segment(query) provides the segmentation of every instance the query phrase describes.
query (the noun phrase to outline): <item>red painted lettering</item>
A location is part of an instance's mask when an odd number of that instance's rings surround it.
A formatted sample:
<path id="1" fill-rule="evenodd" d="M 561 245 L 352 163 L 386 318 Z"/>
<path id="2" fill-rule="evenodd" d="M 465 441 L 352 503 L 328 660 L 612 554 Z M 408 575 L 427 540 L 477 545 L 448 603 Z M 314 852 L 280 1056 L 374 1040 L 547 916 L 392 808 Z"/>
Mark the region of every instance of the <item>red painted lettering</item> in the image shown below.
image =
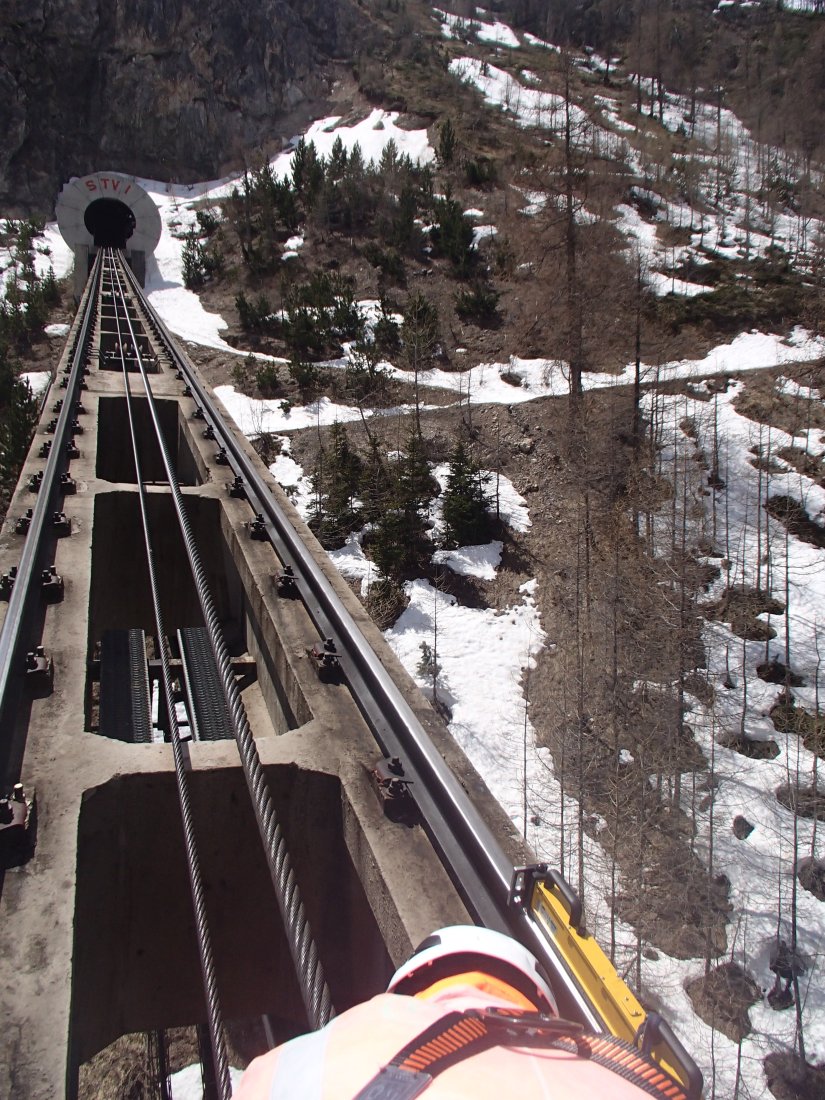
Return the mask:
<path id="1" fill-rule="evenodd" d="M 119 189 L 119 181 L 115 179 L 114 179 L 110 182 L 112 182 L 112 187 L 114 191 L 118 191 Z"/>
<path id="2" fill-rule="evenodd" d="M 108 189 L 109 180 L 108 177 L 100 177 L 100 181 L 104 190 Z"/>
<path id="3" fill-rule="evenodd" d="M 91 191 L 97 190 L 97 186 L 95 181 L 87 179 L 85 182 L 86 187 Z"/>
<path id="4" fill-rule="evenodd" d="M 129 193 L 129 192 L 131 189 L 131 184 L 129 184 L 124 192 L 124 196 Z"/>

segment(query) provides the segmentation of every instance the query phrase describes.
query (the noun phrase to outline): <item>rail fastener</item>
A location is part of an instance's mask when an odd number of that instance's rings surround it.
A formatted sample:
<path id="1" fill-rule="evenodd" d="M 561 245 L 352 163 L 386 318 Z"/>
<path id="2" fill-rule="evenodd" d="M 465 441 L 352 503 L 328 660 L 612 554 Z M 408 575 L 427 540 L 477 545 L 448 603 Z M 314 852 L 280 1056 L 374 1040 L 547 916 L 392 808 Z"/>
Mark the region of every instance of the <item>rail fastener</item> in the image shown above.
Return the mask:
<path id="1" fill-rule="evenodd" d="M 400 824 L 412 826 L 419 822 L 420 816 L 417 805 L 412 796 L 410 789 L 412 781 L 405 777 L 403 765 L 399 757 L 385 757 L 378 760 L 370 775 L 374 787 L 381 802 L 384 814 L 388 819 Z"/>
<path id="2" fill-rule="evenodd" d="M 297 579 L 294 573 L 292 566 L 286 565 L 281 573 L 274 578 L 276 584 L 278 595 L 282 597 L 293 598 L 299 595 Z"/>
<path id="3" fill-rule="evenodd" d="M 0 869 L 7 869 L 20 866 L 33 856 L 35 837 L 36 803 L 34 792 L 27 794 L 22 784 L 16 783 L 10 793 L 0 799 Z"/>
<path id="4" fill-rule="evenodd" d="M 44 686 L 51 686 L 53 679 L 53 660 L 46 652 L 44 646 L 38 645 L 35 649 L 26 654 L 25 669 L 27 682 L 33 687 L 40 688 Z"/>
<path id="5" fill-rule="evenodd" d="M 247 496 L 245 484 L 242 477 L 238 475 L 234 477 L 233 481 L 227 485 L 227 491 L 231 497 L 239 499 L 246 499 Z"/>
<path id="6" fill-rule="evenodd" d="M 312 646 L 307 648 L 307 653 L 311 660 L 320 680 L 327 682 L 338 682 L 342 677 L 342 671 L 340 661 L 340 656 L 336 648 L 334 639 L 330 637 L 321 642 L 315 642 Z"/>
<path id="7" fill-rule="evenodd" d="M 254 519 L 246 522 L 246 526 L 251 539 L 261 541 L 266 541 L 268 537 L 266 527 L 264 516 L 259 512 Z"/>
<path id="8" fill-rule="evenodd" d="M 55 511 L 52 515 L 51 524 L 53 531 L 57 537 L 65 537 L 71 535 L 71 521 L 63 511 Z"/>
<path id="9" fill-rule="evenodd" d="M 18 518 L 15 524 L 15 533 L 23 535 L 27 534 L 29 530 L 33 516 L 33 509 L 29 507 L 24 515 Z"/>
<path id="10" fill-rule="evenodd" d="M 12 566 L 7 573 L 0 575 L 0 599 L 7 600 L 10 598 L 18 572 L 18 566 Z"/>
<path id="11" fill-rule="evenodd" d="M 58 602 L 63 598 L 64 590 L 64 582 L 62 576 L 57 573 L 54 564 L 43 569 L 41 573 L 41 589 L 43 596 L 46 601 L 51 603 Z"/>

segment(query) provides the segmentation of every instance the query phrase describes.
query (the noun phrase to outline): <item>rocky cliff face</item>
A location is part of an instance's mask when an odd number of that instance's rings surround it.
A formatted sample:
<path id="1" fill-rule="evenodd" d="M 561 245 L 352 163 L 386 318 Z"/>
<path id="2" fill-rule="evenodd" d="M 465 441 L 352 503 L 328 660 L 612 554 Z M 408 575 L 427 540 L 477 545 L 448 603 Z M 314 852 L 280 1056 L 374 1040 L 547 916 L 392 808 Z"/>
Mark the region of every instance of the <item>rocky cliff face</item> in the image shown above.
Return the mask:
<path id="1" fill-rule="evenodd" d="M 287 115 L 320 99 L 326 90 L 323 62 L 350 55 L 369 40 L 370 26 L 354 0 L 4 0 L 0 28 L 0 202 L 3 211 L 48 210 L 65 179 L 103 168 L 180 181 L 213 178 L 248 159 L 285 129 Z"/>

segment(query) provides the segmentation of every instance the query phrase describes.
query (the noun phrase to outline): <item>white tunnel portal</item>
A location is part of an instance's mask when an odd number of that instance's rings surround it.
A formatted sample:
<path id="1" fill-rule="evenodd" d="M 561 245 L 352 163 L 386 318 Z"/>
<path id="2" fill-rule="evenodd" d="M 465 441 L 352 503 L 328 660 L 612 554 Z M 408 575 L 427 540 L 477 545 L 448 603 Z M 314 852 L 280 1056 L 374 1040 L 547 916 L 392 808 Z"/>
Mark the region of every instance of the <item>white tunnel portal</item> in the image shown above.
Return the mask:
<path id="1" fill-rule="evenodd" d="M 75 254 L 75 295 L 82 293 L 91 263 L 98 248 L 113 247 L 123 250 L 141 284 L 145 282 L 146 257 L 154 253 L 161 236 L 162 224 L 157 206 L 135 177 L 109 171 L 72 179 L 64 186 L 56 202 L 56 217 L 61 234 Z"/>

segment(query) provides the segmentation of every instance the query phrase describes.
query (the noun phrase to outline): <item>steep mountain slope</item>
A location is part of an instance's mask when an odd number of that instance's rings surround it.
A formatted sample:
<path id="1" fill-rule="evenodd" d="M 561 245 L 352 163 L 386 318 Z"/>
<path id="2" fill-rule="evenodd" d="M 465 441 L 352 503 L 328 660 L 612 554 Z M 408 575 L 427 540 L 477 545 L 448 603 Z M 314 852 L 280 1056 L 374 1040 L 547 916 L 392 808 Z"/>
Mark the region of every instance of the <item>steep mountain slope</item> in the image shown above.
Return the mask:
<path id="1" fill-rule="evenodd" d="M 119 0 L 103 5 L 94 0 L 46 0 L 37 6 L 22 0 L 7 0 L 0 28 L 0 128 L 5 136 L 0 154 L 0 199 L 7 210 L 47 209 L 63 180 L 101 166 L 166 179 L 201 179 L 217 176 L 226 165 L 242 166 L 245 154 L 268 144 L 288 122 L 290 112 L 316 102 L 326 91 L 322 62 L 351 55 L 355 46 L 370 42 L 370 23 L 352 0 L 249 0 L 243 3 L 219 0 Z"/>

